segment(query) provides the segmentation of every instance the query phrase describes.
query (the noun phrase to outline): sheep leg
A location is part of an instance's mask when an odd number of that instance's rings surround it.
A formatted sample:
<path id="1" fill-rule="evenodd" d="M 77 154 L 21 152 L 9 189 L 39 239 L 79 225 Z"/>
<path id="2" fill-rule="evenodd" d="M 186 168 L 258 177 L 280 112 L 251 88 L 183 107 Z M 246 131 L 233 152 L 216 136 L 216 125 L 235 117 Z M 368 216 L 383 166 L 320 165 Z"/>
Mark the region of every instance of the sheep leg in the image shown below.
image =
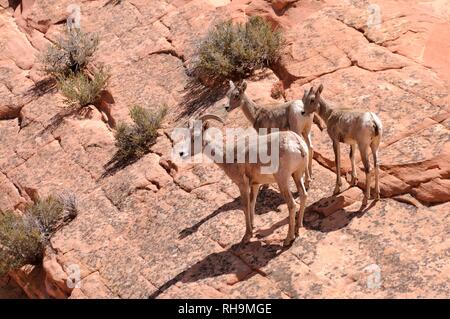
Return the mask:
<path id="1" fill-rule="evenodd" d="M 375 181 L 375 199 L 378 200 L 380 199 L 379 177 L 379 172 L 378 153 L 378 146 L 376 145 L 371 145 L 371 147 L 373 158 L 374 163 Z"/>
<path id="2" fill-rule="evenodd" d="M 250 188 L 250 217 L 251 227 L 253 231 L 254 225 L 254 221 L 255 207 L 259 189 L 260 185 L 258 184 L 252 184 Z"/>
<path id="3" fill-rule="evenodd" d="M 313 150 L 311 138 L 311 134 L 310 132 L 307 134 L 303 134 L 303 136 L 307 145 L 308 149 L 308 168 L 309 169 L 305 170 L 305 178 L 306 176 L 305 185 L 306 189 L 309 189 L 311 178 L 312 180 L 312 166 L 313 154 Z"/>
<path id="4" fill-rule="evenodd" d="M 351 183 L 350 181 L 351 186 L 356 186 L 358 181 L 357 176 L 355 160 L 355 156 L 356 146 L 355 144 L 351 144 L 350 147 L 350 156 L 352 172 L 351 173 Z"/>
<path id="5" fill-rule="evenodd" d="M 241 200 L 245 217 L 246 227 L 246 231 L 244 236 L 242 240 L 242 242 L 248 242 L 252 236 L 253 234 L 252 228 L 251 225 L 250 208 L 249 189 L 248 183 L 244 183 L 244 185 L 240 186 L 240 190 Z"/>
<path id="6" fill-rule="evenodd" d="M 336 140 L 333 140 L 333 148 L 335 155 L 336 176 L 336 185 L 334 190 L 333 195 L 340 193 L 340 188 L 342 184 L 341 178 L 340 161 L 340 142 Z"/>
<path id="7" fill-rule="evenodd" d="M 293 174 L 293 177 L 299 194 L 300 200 L 300 209 L 299 209 L 297 214 L 296 221 L 295 236 L 299 236 L 299 228 L 303 227 L 304 212 L 305 210 L 307 195 L 307 191 L 303 182 L 302 174 L 298 171 Z"/>
<path id="8" fill-rule="evenodd" d="M 294 241 L 295 237 L 295 220 L 296 216 L 295 211 L 295 202 L 291 193 L 289 189 L 288 182 L 288 178 L 284 178 L 277 181 L 280 191 L 283 197 L 287 204 L 289 212 L 289 226 L 287 236 L 284 241 L 284 246 L 288 246 Z"/>
<path id="9" fill-rule="evenodd" d="M 365 205 L 366 207 L 369 197 L 370 199 L 370 187 L 371 181 L 370 168 L 370 164 L 368 154 L 368 147 L 365 145 L 359 145 L 361 156 L 362 161 L 364 166 L 364 170 L 366 175 L 366 188 L 364 198 L 362 203 L 364 207 Z"/>

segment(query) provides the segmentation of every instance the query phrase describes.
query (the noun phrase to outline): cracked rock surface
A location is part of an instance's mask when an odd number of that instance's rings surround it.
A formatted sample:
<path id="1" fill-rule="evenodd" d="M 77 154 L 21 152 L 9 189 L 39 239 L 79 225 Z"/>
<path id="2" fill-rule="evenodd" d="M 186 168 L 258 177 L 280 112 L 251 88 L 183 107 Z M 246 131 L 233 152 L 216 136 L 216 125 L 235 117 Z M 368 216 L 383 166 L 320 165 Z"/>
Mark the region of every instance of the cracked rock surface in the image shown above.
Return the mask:
<path id="1" fill-rule="evenodd" d="M 0 297 L 63 298 L 339 298 L 449 298 L 450 266 L 450 57 L 450 4 L 446 1 L 379 0 L 380 20 L 374 20 L 367 0 L 311 0 L 152 0 L 124 0 L 118 4 L 105 0 L 81 1 L 82 29 L 99 33 L 101 41 L 94 60 L 110 65 L 112 75 L 108 90 L 112 97 L 102 110 L 90 109 L 87 116 L 69 115 L 55 126 L 54 119 L 64 108 L 63 98 L 57 91 L 38 87 L 42 80 L 36 55 L 63 30 L 67 7 L 72 1 L 48 0 L 0 1 L 0 210 L 19 209 L 37 193 L 43 196 L 66 189 L 76 193 L 80 204 L 78 217 L 55 234 L 42 266 L 23 268 L 0 280 Z M 249 78 L 248 94 L 259 103 L 282 102 L 271 97 L 271 88 L 281 86 L 286 99 L 300 98 L 305 88 L 322 83 L 325 87 L 323 95 L 331 104 L 376 112 L 384 123 L 384 134 L 380 150 L 381 166 L 380 183 L 382 199 L 364 210 L 360 209 L 365 180 L 361 162 L 357 154 L 359 184 L 351 189 L 345 181 L 341 195 L 331 197 L 335 180 L 334 157 L 329 137 L 315 126 L 312 133 L 315 150 L 312 185 L 309 191 L 304 227 L 292 247 L 283 250 L 282 243 L 287 231 L 287 208 L 274 184 L 261 191 L 257 200 L 255 223 L 257 235 L 248 245 L 239 244 L 245 229 L 238 188 L 213 164 L 175 164 L 170 161 L 171 142 L 168 137 L 171 129 L 192 115 L 205 110 L 226 116 L 226 127 L 245 127 L 250 126 L 240 110 L 225 114 L 221 97 L 189 97 L 190 78 L 187 71 L 193 56 L 193 49 L 211 25 L 225 17 L 240 21 L 255 14 L 263 16 L 281 29 L 287 41 L 280 63 Z M 114 125 L 120 121 L 130 121 L 127 107 L 139 103 L 156 108 L 165 103 L 169 108 L 169 115 L 151 152 L 136 162 L 112 174 L 106 174 L 104 167 L 114 154 Z M 74 265 L 79 269 L 81 282 L 73 289 L 64 285 Z M 341 146 L 343 172 L 349 172 L 348 146 Z M 380 274 L 379 281 L 372 285 L 375 272 Z"/>

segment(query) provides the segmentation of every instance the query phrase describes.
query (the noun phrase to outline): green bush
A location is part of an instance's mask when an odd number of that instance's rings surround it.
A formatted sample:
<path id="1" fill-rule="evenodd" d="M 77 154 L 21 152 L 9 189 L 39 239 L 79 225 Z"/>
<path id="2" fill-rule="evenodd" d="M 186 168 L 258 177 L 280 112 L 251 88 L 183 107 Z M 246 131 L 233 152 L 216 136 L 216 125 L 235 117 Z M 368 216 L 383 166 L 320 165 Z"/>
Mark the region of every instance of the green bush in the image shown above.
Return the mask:
<path id="1" fill-rule="evenodd" d="M 157 131 L 160 127 L 162 121 L 167 112 L 167 108 L 163 107 L 156 111 L 152 111 L 137 105 L 130 108 L 130 115 L 133 121 L 132 125 L 120 122 L 115 133 L 117 152 L 114 160 L 117 162 L 121 162 L 139 158 L 149 152 L 149 147 L 155 142 L 157 135 Z"/>
<path id="2" fill-rule="evenodd" d="M 198 50 L 198 58 L 194 67 L 200 74 L 216 80 L 223 80 L 227 79 L 240 80 L 250 75 L 257 70 L 270 65 L 278 60 L 284 43 L 280 31 L 273 31 L 271 25 L 261 17 L 257 16 L 253 16 L 244 24 L 238 24 L 234 25 L 231 21 L 222 22 L 216 25 L 213 30 L 208 33 L 206 37 L 201 43 Z"/>
<path id="3" fill-rule="evenodd" d="M 41 234 L 47 235 L 52 233 L 55 229 L 58 222 L 62 218 L 64 210 L 64 206 L 62 201 L 53 197 L 54 196 L 50 196 L 42 200 L 37 201 L 36 203 L 30 204 L 25 208 L 25 213 L 32 217 L 36 219 L 41 229 Z"/>
<path id="4" fill-rule="evenodd" d="M 17 269 L 27 264 L 37 264 L 42 258 L 44 247 L 44 240 L 41 235 L 40 227 L 36 219 L 26 214 L 22 216 L 9 211 L 4 212 L 0 212 L 0 276 L 3 276 L 13 269 Z"/>
<path id="5" fill-rule="evenodd" d="M 64 194 L 57 198 L 52 196 L 39 200 L 35 203 L 27 205 L 24 212 L 20 214 L 10 211 L 0 212 L 0 277 L 27 264 L 38 264 L 42 259 L 45 246 L 49 241 L 52 234 L 61 226 L 66 222 L 72 219 L 77 215 L 76 200 L 73 194 Z"/>
<path id="6" fill-rule="evenodd" d="M 42 71 L 47 74 L 57 78 L 62 76 L 66 76 L 71 73 L 76 73 L 84 69 L 97 49 L 99 43 L 99 39 L 98 35 L 94 34 L 85 33 L 80 30 L 74 29 L 65 33 L 64 36 L 59 37 L 54 44 L 50 44 L 45 51 L 39 58 L 42 65 Z"/>
<path id="7" fill-rule="evenodd" d="M 93 72 L 92 78 L 90 78 L 86 75 L 82 73 L 72 73 L 67 76 L 59 76 L 57 82 L 57 86 L 60 92 L 65 96 L 66 100 L 65 102 L 70 105 L 78 105 L 82 107 L 95 103 L 100 96 L 101 91 L 104 90 L 109 79 L 109 72 L 103 67 Z"/>

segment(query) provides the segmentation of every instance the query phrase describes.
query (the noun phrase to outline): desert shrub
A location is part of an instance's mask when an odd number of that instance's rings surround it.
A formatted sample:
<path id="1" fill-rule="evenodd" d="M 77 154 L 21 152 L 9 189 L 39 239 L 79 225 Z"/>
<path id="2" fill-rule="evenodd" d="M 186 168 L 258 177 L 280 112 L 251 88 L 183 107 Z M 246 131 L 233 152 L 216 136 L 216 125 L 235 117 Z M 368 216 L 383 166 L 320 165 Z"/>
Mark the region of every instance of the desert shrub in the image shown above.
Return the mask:
<path id="1" fill-rule="evenodd" d="M 42 236 L 47 239 L 59 228 L 65 223 L 76 217 L 77 213 L 77 200 L 74 194 L 69 192 L 65 192 L 57 197 L 51 195 L 45 198 L 27 206 L 24 212 L 36 219 L 41 231 Z"/>
<path id="2" fill-rule="evenodd" d="M 255 71 L 269 65 L 278 59 L 284 42 L 280 32 L 272 29 L 271 25 L 261 17 L 257 16 L 253 16 L 244 24 L 240 23 L 235 25 L 230 21 L 222 22 L 218 24 L 208 33 L 206 37 L 199 45 L 197 61 L 193 68 L 201 75 L 205 75 L 210 78 L 222 80 L 227 79 L 240 80 L 250 75 Z"/>
<path id="3" fill-rule="evenodd" d="M 19 215 L 9 211 L 0 213 L 0 276 L 7 274 L 11 270 L 19 268 L 27 264 L 36 264 L 41 260 L 44 247 L 44 241 L 42 237 L 39 225 L 35 219 L 28 215 Z"/>
<path id="4" fill-rule="evenodd" d="M 63 213 L 64 208 L 62 201 L 58 200 L 51 196 L 48 197 L 27 206 L 25 212 L 31 216 L 36 219 L 41 229 L 41 234 L 49 234 L 53 232 L 55 226 L 60 219 Z"/>
<path id="5" fill-rule="evenodd" d="M 60 92 L 65 96 L 66 100 L 65 102 L 70 105 L 78 105 L 82 107 L 95 103 L 100 96 L 101 91 L 105 88 L 109 79 L 109 71 L 103 67 L 93 72 L 93 73 L 91 78 L 83 73 L 71 73 L 67 76 L 59 76 L 57 82 L 57 86 Z"/>
<path id="6" fill-rule="evenodd" d="M 115 155 L 114 161 L 119 162 L 139 158 L 149 152 L 149 147 L 155 142 L 157 135 L 157 131 L 160 127 L 162 121 L 167 112 L 167 107 L 162 107 L 155 112 L 137 105 L 130 108 L 130 116 L 133 120 L 133 124 L 119 123 L 115 132 L 116 146 L 119 149 Z"/>
<path id="7" fill-rule="evenodd" d="M 62 202 L 64 208 L 63 221 L 67 221 L 72 219 L 76 217 L 78 213 L 78 200 L 75 194 L 71 192 L 67 191 L 63 191 L 59 196 L 59 201 Z"/>
<path id="8" fill-rule="evenodd" d="M 12 270 L 17 269 L 27 264 L 38 264 L 42 259 L 45 246 L 54 232 L 61 226 L 75 217 L 77 214 L 76 200 L 73 194 L 66 193 L 58 197 L 50 196 L 31 204 L 27 205 L 23 213 L 19 214 L 12 211 L 0 212 L 0 276 L 4 275 Z"/>
<path id="9" fill-rule="evenodd" d="M 87 65 L 98 46 L 99 42 L 99 38 L 97 34 L 84 33 L 82 30 L 75 29 L 68 31 L 62 36 L 58 38 L 54 44 L 50 44 L 44 52 L 39 58 L 42 65 L 42 71 L 47 74 L 56 77 L 66 76 L 70 73 L 76 73 L 82 70 Z"/>

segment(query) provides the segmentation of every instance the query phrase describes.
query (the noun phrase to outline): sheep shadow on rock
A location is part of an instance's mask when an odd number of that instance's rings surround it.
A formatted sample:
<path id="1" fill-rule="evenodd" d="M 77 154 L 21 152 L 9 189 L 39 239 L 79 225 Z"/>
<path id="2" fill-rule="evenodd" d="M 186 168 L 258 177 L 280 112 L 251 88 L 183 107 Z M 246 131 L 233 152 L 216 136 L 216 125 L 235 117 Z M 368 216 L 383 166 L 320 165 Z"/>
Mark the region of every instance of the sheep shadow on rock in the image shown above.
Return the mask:
<path id="1" fill-rule="evenodd" d="M 340 195 L 336 195 L 321 199 L 311 204 L 305 209 L 304 224 L 304 228 L 308 230 L 318 231 L 323 233 L 335 231 L 346 227 L 354 217 L 360 218 L 373 207 L 374 207 L 377 202 L 373 201 L 366 207 L 361 207 L 357 210 L 353 210 L 348 207 L 344 207 L 327 216 L 314 210 L 321 202 L 328 202 L 333 201 Z M 258 230 L 256 237 L 260 239 L 270 236 L 279 228 L 288 224 L 288 215 L 268 228 Z"/>
<path id="2" fill-rule="evenodd" d="M 264 244 L 258 241 L 253 242 L 236 244 L 224 251 L 216 253 L 212 253 L 166 282 L 155 292 L 149 296 L 149 299 L 155 299 L 170 288 L 178 283 L 186 284 L 230 274 L 234 274 L 237 281 L 242 281 L 247 280 L 259 273 L 254 269 L 259 269 L 267 265 L 273 259 L 285 252 L 286 248 L 280 245 L 272 244 Z"/>
<path id="3" fill-rule="evenodd" d="M 159 287 L 149 298 L 156 298 L 178 283 L 188 284 L 233 273 L 237 281 L 244 281 L 249 279 L 258 273 L 257 269 L 261 269 L 266 266 L 272 260 L 276 258 L 289 249 L 289 246 L 283 246 L 280 244 L 266 243 L 260 240 L 257 240 L 246 243 L 242 242 L 235 244 L 223 251 L 211 254 L 200 260 Z M 313 210 L 314 205 L 321 200 L 308 206 L 305 215 L 305 220 L 304 227 L 309 230 L 324 232 L 331 232 L 346 227 L 353 218 L 362 216 L 376 204 L 373 202 L 366 208 L 353 211 L 345 207 L 328 216 L 324 216 L 319 214 Z M 241 209 L 241 204 L 239 196 L 232 201 L 223 205 L 194 225 L 181 231 L 179 239 L 182 239 L 192 234 L 198 230 L 200 226 L 210 219 L 225 211 L 237 209 Z M 260 209 L 259 213 L 277 210 L 279 205 L 284 204 L 280 194 L 270 189 L 266 189 L 260 194 L 268 194 L 276 199 L 271 207 L 263 206 L 267 203 L 264 195 L 262 195 L 258 203 Z M 278 222 L 269 227 L 271 228 L 259 230 L 259 238 L 267 237 L 280 227 L 288 224 L 288 215 Z M 335 196 L 330 196 L 329 200 Z M 265 210 L 260 210 L 265 207 Z"/>
<path id="4" fill-rule="evenodd" d="M 280 211 L 279 206 L 285 203 L 283 199 L 279 193 L 269 188 L 262 188 L 258 195 L 255 208 L 255 214 L 260 215 L 265 214 L 271 211 Z M 198 231 L 201 226 L 209 220 L 213 218 L 223 212 L 234 210 L 242 210 L 242 204 L 239 196 L 232 201 L 225 204 L 215 210 L 210 214 L 199 221 L 192 226 L 182 230 L 179 235 L 179 239 L 183 239 L 189 236 Z M 244 223 L 244 218 L 242 222 Z"/>
<path id="5" fill-rule="evenodd" d="M 330 202 L 335 200 L 340 195 L 334 195 L 329 197 L 322 199 L 308 206 L 307 210 L 310 215 L 306 218 L 307 222 L 304 223 L 306 229 L 318 231 L 326 233 L 327 232 L 337 231 L 338 230 L 347 227 L 348 225 L 355 217 L 360 218 L 364 216 L 364 214 L 374 207 L 377 201 L 372 201 L 369 205 L 365 206 L 361 206 L 356 210 L 350 206 L 340 208 L 331 214 L 327 215 L 322 214 L 314 210 L 314 207 L 322 202 L 326 201 Z"/>

